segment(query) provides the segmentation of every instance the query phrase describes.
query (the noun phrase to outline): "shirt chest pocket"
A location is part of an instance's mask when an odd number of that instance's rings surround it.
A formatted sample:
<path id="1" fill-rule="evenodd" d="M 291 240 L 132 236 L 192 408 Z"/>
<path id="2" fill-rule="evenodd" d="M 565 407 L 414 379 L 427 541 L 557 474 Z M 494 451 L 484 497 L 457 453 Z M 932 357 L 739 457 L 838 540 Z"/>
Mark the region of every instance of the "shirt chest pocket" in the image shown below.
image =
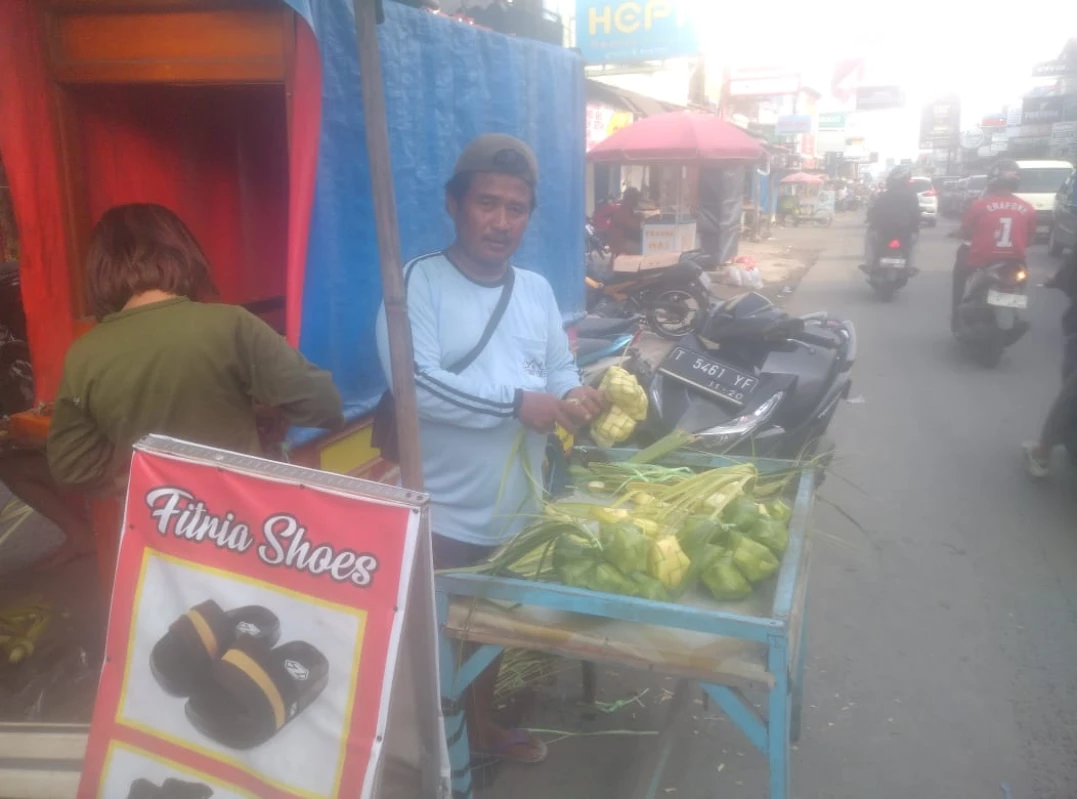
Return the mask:
<path id="1" fill-rule="evenodd" d="M 542 339 L 518 335 L 513 335 L 513 341 L 518 370 L 521 377 L 521 388 L 533 391 L 544 391 L 547 383 L 547 365 L 546 361 L 547 349 L 546 341 Z"/>

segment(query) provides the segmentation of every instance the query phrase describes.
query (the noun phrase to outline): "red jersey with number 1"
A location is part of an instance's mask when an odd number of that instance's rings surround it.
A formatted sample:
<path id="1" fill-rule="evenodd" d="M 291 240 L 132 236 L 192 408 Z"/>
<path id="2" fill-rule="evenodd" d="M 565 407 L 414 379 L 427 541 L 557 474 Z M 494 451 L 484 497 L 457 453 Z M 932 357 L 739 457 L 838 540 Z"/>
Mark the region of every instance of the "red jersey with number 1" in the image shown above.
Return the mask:
<path id="1" fill-rule="evenodd" d="M 974 202 L 968 209 L 963 218 L 962 227 L 970 241 L 967 263 L 970 268 L 983 267 L 994 261 L 1011 259 L 1024 260 L 1027 246 L 1033 240 L 1036 229 L 1036 214 L 1033 206 L 1014 194 L 1000 195 L 986 195 Z"/>

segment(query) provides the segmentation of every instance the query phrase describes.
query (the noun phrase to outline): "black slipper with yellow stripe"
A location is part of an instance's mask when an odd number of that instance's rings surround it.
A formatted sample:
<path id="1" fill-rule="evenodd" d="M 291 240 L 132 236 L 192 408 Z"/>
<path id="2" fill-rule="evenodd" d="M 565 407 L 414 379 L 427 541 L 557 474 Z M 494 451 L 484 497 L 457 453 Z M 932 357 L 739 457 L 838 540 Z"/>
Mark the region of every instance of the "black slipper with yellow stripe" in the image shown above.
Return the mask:
<path id="1" fill-rule="evenodd" d="M 329 665 L 323 654 L 309 643 L 294 640 L 273 649 L 254 641 L 244 640 L 226 652 L 211 668 L 209 677 L 186 703 L 186 715 L 195 728 L 215 741 L 235 749 L 249 749 L 267 741 L 315 700 L 323 691 L 328 681 Z"/>
<path id="2" fill-rule="evenodd" d="M 225 613 L 214 600 L 207 600 L 193 607 L 174 621 L 167 632 L 154 646 L 150 659 L 151 670 L 157 681 L 166 692 L 175 696 L 189 696 L 208 673 L 210 665 L 239 640 L 250 639 L 261 641 L 271 647 L 280 637 L 279 619 L 265 607 L 248 605 Z"/>

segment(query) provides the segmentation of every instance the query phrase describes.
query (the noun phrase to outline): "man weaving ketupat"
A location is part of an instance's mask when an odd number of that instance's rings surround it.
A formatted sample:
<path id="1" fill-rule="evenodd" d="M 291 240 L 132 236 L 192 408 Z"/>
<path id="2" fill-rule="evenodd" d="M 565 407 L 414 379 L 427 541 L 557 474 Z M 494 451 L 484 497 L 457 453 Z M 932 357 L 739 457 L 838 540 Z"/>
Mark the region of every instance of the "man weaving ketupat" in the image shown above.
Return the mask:
<path id="1" fill-rule="evenodd" d="M 446 250 L 418 257 L 405 266 L 405 279 L 414 350 L 415 374 L 425 486 L 430 495 L 435 569 L 473 566 L 516 533 L 528 514 L 537 513 L 541 490 L 541 471 L 547 436 L 559 424 L 572 432 L 596 418 L 608 405 L 603 392 L 582 386 L 551 286 L 541 275 L 510 265 L 534 209 L 538 169 L 530 147 L 509 135 L 493 134 L 476 137 L 461 155 L 446 188 L 446 209 L 455 224 L 455 241 Z M 504 729 L 492 723 L 493 697 L 498 665 L 496 661 L 472 686 L 469 712 L 472 748 L 518 762 L 537 763 L 545 759 L 546 745 L 525 731 Z M 377 329 L 380 361 L 391 383 L 388 339 L 383 307 Z"/>

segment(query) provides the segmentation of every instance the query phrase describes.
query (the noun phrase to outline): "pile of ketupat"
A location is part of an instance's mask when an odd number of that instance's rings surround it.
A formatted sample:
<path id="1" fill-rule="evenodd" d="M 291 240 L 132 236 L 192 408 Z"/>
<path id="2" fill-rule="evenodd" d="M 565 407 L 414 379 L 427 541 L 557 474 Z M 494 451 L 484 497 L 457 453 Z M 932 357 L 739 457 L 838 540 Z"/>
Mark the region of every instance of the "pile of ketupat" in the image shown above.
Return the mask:
<path id="1" fill-rule="evenodd" d="M 565 501 L 547 504 L 544 513 L 476 570 L 559 582 L 579 588 L 663 601 L 675 601 L 697 583 L 718 600 L 736 600 L 748 596 L 756 585 L 776 574 L 787 544 L 790 509 L 778 496 L 792 475 L 773 476 L 764 481 L 753 464 L 741 464 L 702 472 L 634 463 L 606 463 L 575 470 L 576 482 L 607 504 Z"/>

